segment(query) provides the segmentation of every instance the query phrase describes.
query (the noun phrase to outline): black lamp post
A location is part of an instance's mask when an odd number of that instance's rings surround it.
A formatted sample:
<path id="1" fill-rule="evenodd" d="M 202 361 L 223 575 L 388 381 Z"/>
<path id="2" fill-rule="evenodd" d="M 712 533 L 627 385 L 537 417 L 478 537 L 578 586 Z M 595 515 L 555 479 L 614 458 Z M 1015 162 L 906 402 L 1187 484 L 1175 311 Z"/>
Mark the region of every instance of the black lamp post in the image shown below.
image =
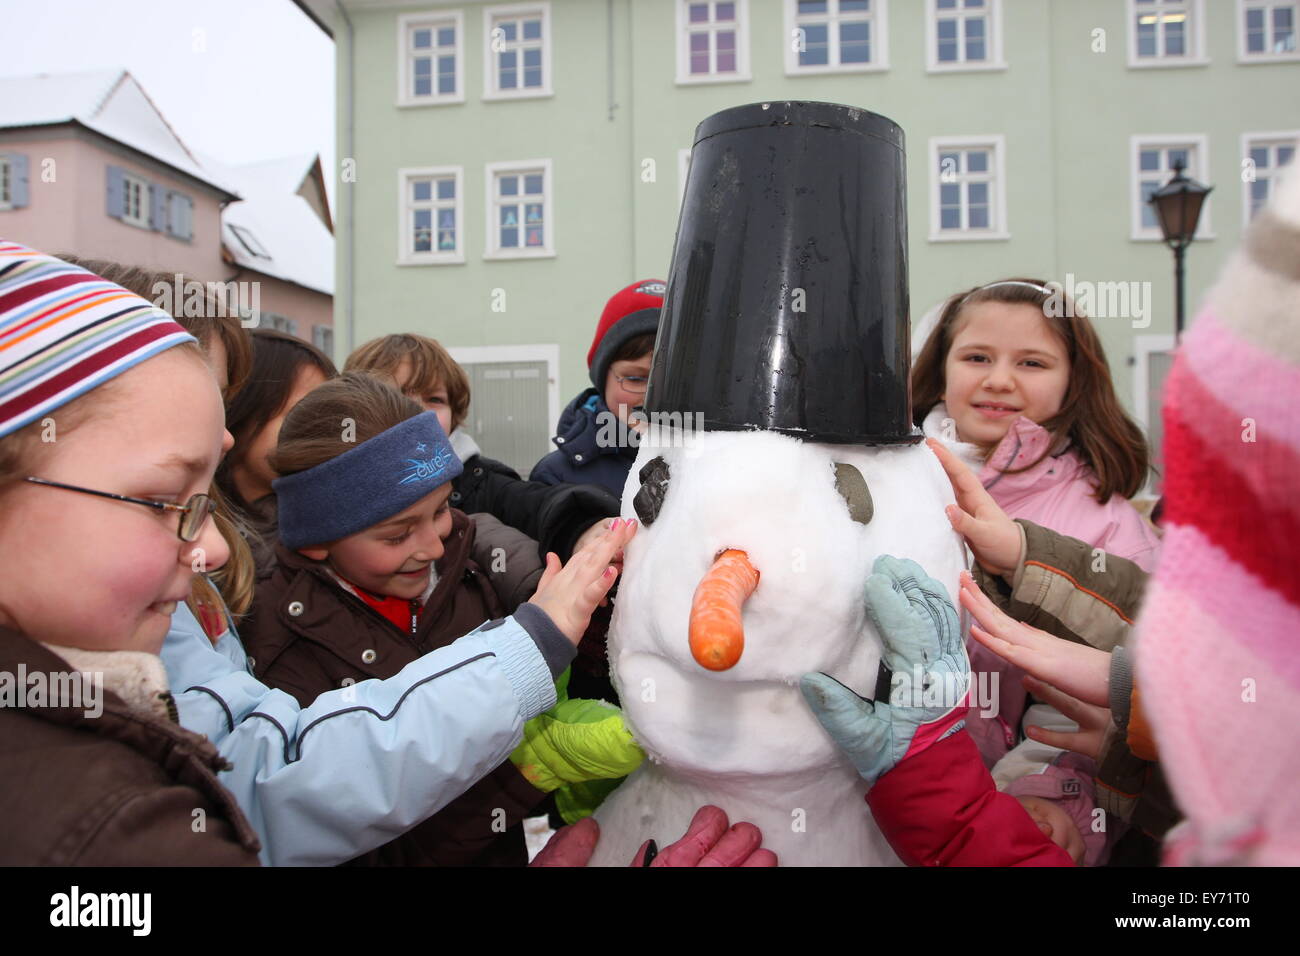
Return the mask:
<path id="1" fill-rule="evenodd" d="M 1165 243 L 1173 250 L 1175 259 L 1176 337 L 1181 337 L 1184 323 L 1184 253 L 1194 237 L 1205 200 L 1212 189 L 1184 176 L 1184 164 L 1180 161 L 1175 164 L 1173 179 L 1152 194 L 1148 201 L 1153 206 Z"/>

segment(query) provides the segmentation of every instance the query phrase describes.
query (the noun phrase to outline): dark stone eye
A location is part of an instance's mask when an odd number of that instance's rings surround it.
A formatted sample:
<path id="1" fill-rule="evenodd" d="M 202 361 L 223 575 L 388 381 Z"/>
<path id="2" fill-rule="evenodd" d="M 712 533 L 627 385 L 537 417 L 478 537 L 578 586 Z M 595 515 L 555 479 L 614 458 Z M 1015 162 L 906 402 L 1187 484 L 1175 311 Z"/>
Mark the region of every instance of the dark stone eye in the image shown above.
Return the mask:
<path id="1" fill-rule="evenodd" d="M 859 470 L 854 466 L 846 463 L 834 462 L 835 471 L 836 489 L 845 501 L 851 518 L 855 521 L 865 525 L 871 521 L 874 514 L 874 504 L 867 483 Z"/>
<path id="2" fill-rule="evenodd" d="M 657 456 L 642 467 L 638 474 L 641 486 L 634 498 L 633 505 L 637 515 L 643 525 L 649 526 L 656 520 L 665 498 L 669 481 L 669 468 L 666 462 L 661 456 Z"/>

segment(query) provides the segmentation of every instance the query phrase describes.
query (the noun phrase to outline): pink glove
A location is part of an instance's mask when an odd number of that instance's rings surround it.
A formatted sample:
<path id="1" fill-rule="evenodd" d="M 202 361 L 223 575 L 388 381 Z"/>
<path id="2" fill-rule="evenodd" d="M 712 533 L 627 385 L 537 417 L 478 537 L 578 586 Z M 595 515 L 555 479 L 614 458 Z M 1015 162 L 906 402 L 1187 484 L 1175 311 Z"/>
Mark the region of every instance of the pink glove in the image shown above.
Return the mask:
<path id="1" fill-rule="evenodd" d="M 729 827 L 727 815 L 718 807 L 706 805 L 698 810 L 683 838 L 659 853 L 651 853 L 654 841 L 648 840 L 640 848 L 631 865 L 661 867 L 773 867 L 778 864 L 775 854 L 761 847 L 761 832 L 753 824 L 741 823 Z M 593 852 L 599 835 L 599 826 L 591 817 L 557 832 L 533 861 L 531 866 L 586 866 Z"/>

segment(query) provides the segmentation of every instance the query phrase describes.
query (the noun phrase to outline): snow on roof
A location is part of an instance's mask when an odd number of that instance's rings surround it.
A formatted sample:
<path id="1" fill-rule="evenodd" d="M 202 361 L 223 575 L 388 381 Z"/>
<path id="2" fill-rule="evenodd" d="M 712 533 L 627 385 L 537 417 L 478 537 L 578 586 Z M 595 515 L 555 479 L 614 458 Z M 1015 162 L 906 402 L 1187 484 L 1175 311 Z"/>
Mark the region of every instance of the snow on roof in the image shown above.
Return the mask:
<path id="1" fill-rule="evenodd" d="M 228 195 L 238 195 L 226 183 L 204 168 L 190 152 L 134 77 L 123 68 L 65 73 L 0 77 L 0 128 L 48 125 L 75 122 L 147 155 Z"/>
<path id="2" fill-rule="evenodd" d="M 222 214 L 222 242 L 227 252 L 238 265 L 330 295 L 334 292 L 334 237 L 310 203 L 297 192 L 318 161 L 316 154 L 298 154 L 244 165 L 228 165 L 205 155 L 202 162 L 234 184 L 243 200 L 226 206 Z"/>

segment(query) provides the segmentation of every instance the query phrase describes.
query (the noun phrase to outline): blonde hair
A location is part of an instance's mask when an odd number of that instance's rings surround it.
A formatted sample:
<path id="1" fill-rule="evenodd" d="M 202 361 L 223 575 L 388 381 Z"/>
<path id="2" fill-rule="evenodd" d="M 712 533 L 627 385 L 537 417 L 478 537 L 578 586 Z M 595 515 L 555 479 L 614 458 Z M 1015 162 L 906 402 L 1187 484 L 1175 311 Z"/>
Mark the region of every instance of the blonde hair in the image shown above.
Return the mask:
<path id="1" fill-rule="evenodd" d="M 428 395 L 440 384 L 446 389 L 452 414 L 450 431 L 454 431 L 466 418 L 470 401 L 469 381 L 463 369 L 437 340 L 414 334 L 394 334 L 372 340 L 356 348 L 344 363 L 344 372 L 354 371 L 383 376 L 396 383 L 396 373 L 404 361 L 410 364 L 410 378 L 400 389 L 409 394 Z"/>

